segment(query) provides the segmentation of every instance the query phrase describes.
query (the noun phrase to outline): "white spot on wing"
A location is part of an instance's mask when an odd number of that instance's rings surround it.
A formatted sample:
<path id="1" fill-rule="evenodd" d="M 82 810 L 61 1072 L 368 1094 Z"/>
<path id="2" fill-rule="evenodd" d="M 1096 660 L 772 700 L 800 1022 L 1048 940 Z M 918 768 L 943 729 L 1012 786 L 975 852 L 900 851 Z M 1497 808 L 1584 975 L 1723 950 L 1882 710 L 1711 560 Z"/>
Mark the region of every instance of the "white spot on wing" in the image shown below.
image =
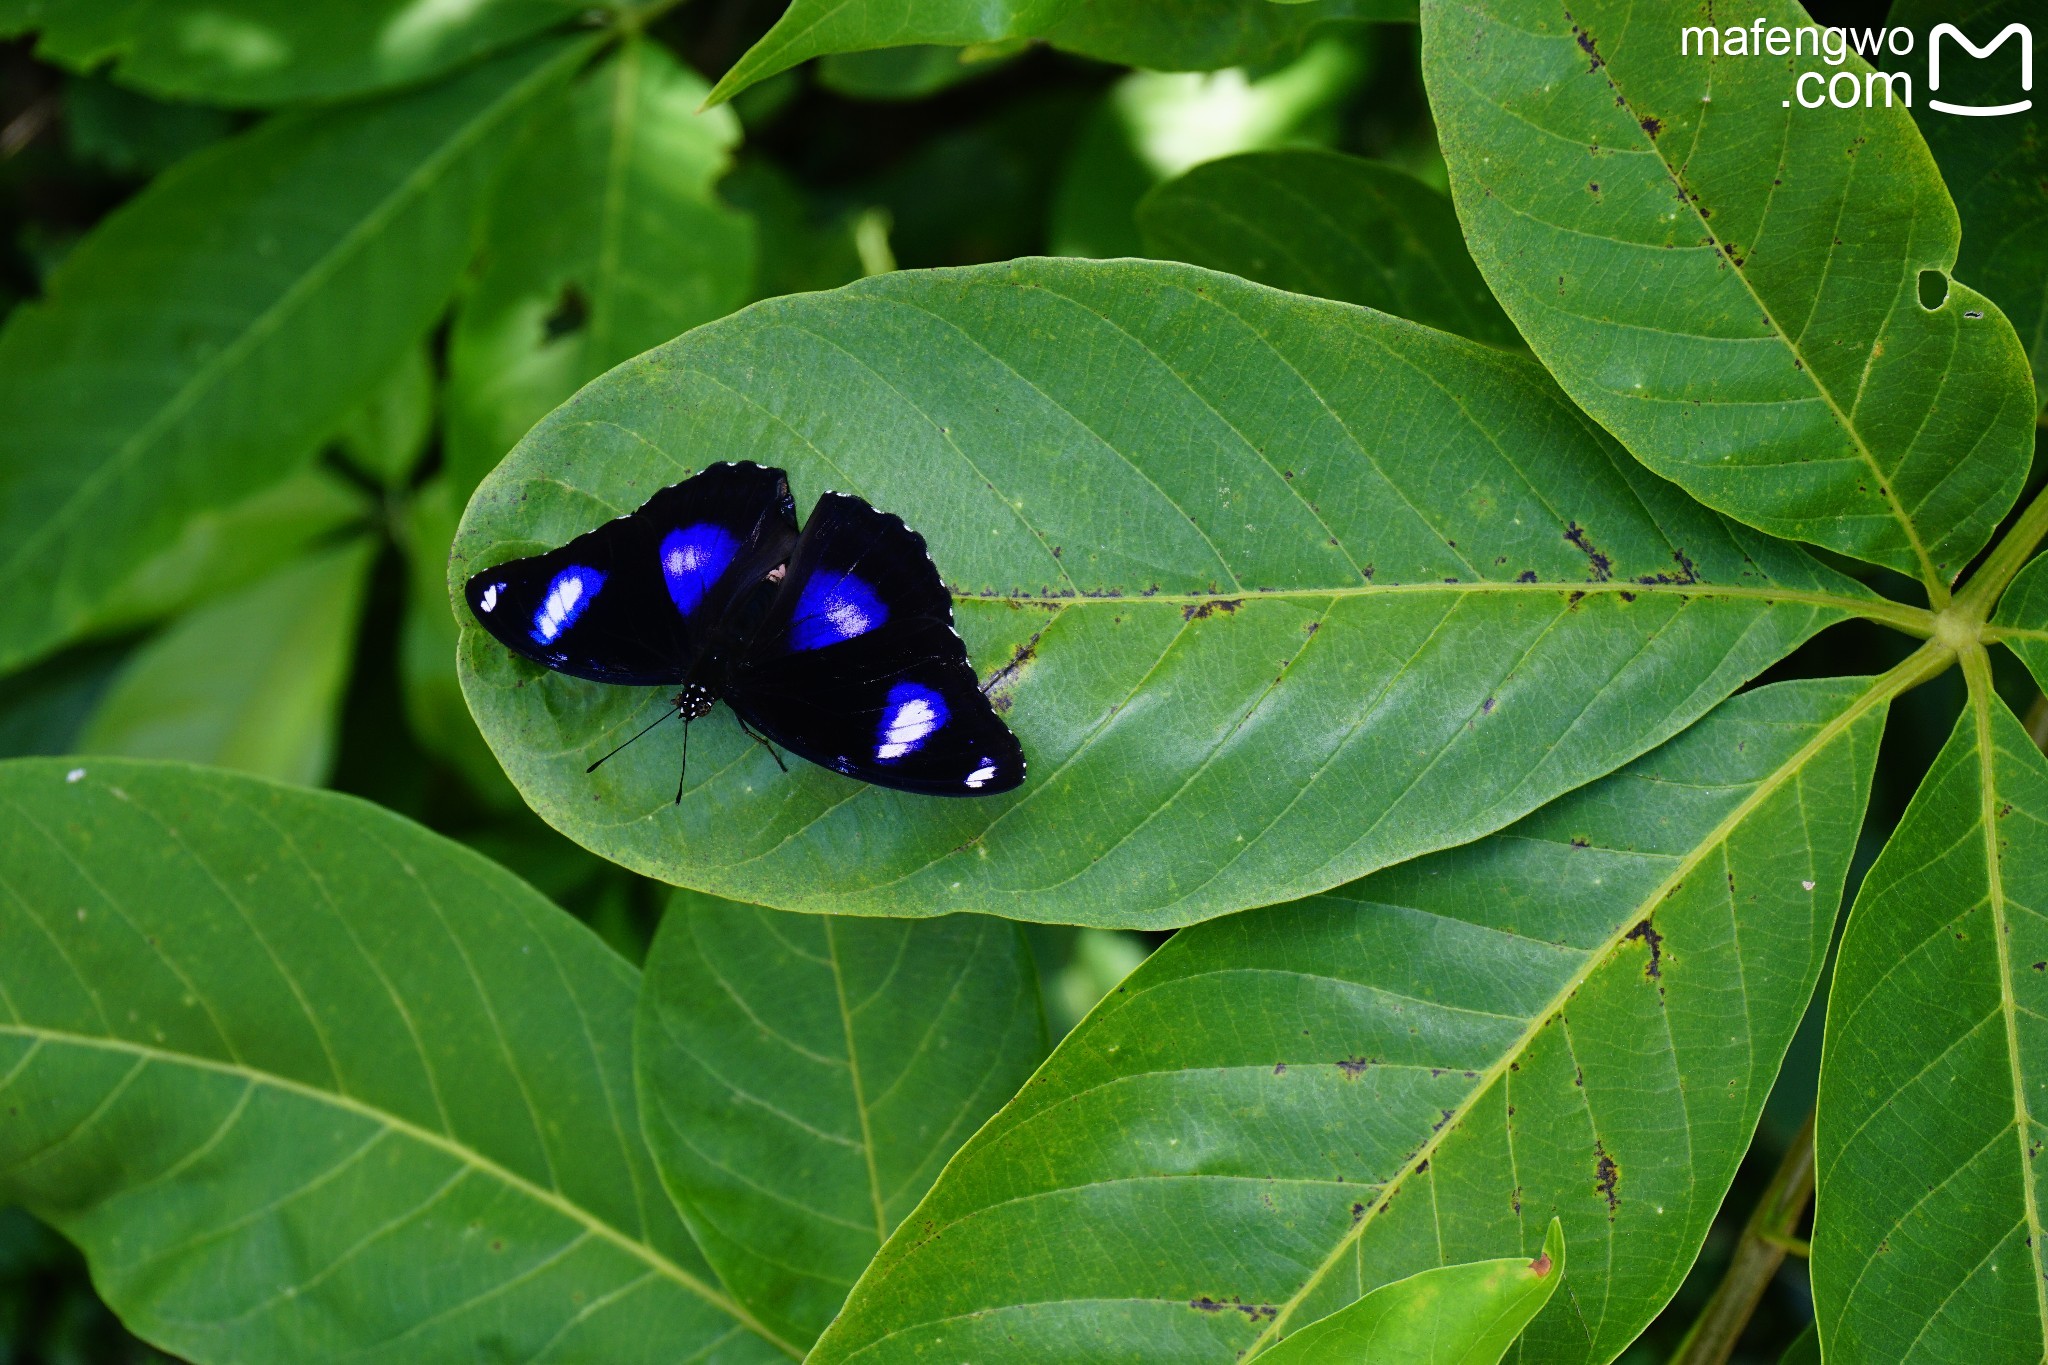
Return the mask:
<path id="1" fill-rule="evenodd" d="M 941 724 L 941 719 L 929 701 L 924 696 L 913 696 L 894 707 L 885 723 L 876 752 L 877 759 L 885 761 L 899 758 L 911 752 Z"/>
<path id="2" fill-rule="evenodd" d="M 480 599 L 479 605 L 481 610 L 487 613 L 493 611 L 497 603 L 502 585 L 493 583 L 486 588 Z"/>
<path id="3" fill-rule="evenodd" d="M 983 786 L 996 775 L 996 766 L 991 759 L 983 757 L 979 766 L 964 779 L 966 787 L 977 789 Z"/>

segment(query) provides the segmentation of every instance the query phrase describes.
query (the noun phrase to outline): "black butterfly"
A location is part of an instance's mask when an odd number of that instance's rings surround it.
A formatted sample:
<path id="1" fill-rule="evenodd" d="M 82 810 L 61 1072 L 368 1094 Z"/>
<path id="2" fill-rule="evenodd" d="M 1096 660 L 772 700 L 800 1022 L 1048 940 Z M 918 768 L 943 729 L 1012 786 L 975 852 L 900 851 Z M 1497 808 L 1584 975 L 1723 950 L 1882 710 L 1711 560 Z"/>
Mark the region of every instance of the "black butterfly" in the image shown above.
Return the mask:
<path id="1" fill-rule="evenodd" d="M 680 715 L 687 725 L 725 699 L 749 734 L 756 731 L 813 762 L 877 785 L 936 795 L 989 795 L 1017 787 L 1026 775 L 1022 749 L 984 696 L 953 623 L 950 597 L 918 533 L 854 495 L 827 492 L 800 533 L 784 471 L 742 462 L 715 466 L 657 493 L 640 508 L 545 554 L 502 563 L 470 578 L 464 594 L 478 622 L 512 651 L 560 673 L 616 685 L 680 687 L 663 719 Z"/>

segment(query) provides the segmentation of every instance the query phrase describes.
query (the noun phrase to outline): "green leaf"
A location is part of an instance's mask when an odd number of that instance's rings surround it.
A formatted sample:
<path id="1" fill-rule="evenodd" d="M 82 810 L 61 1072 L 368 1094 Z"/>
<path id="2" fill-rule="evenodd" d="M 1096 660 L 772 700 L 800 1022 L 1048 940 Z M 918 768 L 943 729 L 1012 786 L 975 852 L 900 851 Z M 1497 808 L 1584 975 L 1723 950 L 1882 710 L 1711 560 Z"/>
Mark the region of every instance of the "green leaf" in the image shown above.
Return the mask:
<path id="1" fill-rule="evenodd" d="M 1815 1325 L 1810 1323 L 1807 1327 L 1780 1358 L 1779 1365 L 1821 1365 L 1821 1358 L 1818 1333 Z"/>
<path id="2" fill-rule="evenodd" d="M 664 1181 L 708 1258 L 734 1296 L 787 1340 L 810 1344 L 838 1310 L 848 1290 L 960 1144 L 1012 1095 L 1046 1054 L 1047 1040 L 1029 949 L 1015 924 L 973 915 L 911 921 L 786 914 L 684 892 L 671 903 L 648 960 L 635 1041 L 643 1127 Z"/>
<path id="3" fill-rule="evenodd" d="M 1456 202 L 1473 255 L 1503 306 L 1567 392 L 1649 466 L 1716 508 L 1773 533 L 1802 539 L 1921 578 L 1937 598 L 1984 544 L 2018 494 L 2031 456 L 2034 397 L 2018 335 L 1993 303 L 1952 276 L 1960 239 L 1955 209 L 1906 107 L 1799 108 L 1793 58 L 1680 56 L 1680 16 L 1636 10 L 1626 0 L 1427 0 L 1423 62 Z M 1806 26 L 1792 0 L 1750 0 L 1715 8 L 1714 24 Z"/>
<path id="4" fill-rule="evenodd" d="M 155 176 L 186 156 L 229 135 L 235 127 L 234 116 L 227 111 L 204 106 L 158 101 L 122 88 L 98 76 L 76 76 L 65 83 L 63 95 L 64 126 L 72 156 L 123 176 Z"/>
<path id="5" fill-rule="evenodd" d="M 1829 1361 L 2033 1360 L 2048 1350 L 2039 1182 L 2048 1077 L 2048 926 L 2048 761 L 1991 689 L 1987 669 L 1978 669 L 1967 708 L 1863 885 L 1845 931 L 1829 999 L 1816 1134 L 1817 1198 L 1811 1262 L 1817 1322 Z"/>
<path id="6" fill-rule="evenodd" d="M 227 506 L 205 508 L 189 515 L 172 543 L 135 565 L 89 621 L 88 634 L 105 634 L 164 618 L 254 581 L 303 556 L 307 549 L 353 524 L 366 523 L 373 509 L 361 490 L 317 465 L 307 464 L 268 487 Z"/>
<path id="7" fill-rule="evenodd" d="M 1738 696 L 1662 748 L 1483 841 L 1383 871 L 1323 897 L 1210 922 L 1174 936 L 1070 1034 L 1022 1093 L 965 1146 L 873 1265 L 810 1359 L 871 1365 L 928 1358 L 1071 1359 L 1085 1341 L 1094 1357 L 1229 1365 L 1386 1283 L 1515 1247 L 1532 1256 L 1554 1217 L 1573 1249 L 1572 1286 L 1528 1327 L 1528 1359 L 1605 1363 L 1621 1352 L 1679 1287 L 1715 1215 L 1818 976 L 1860 824 L 1890 683 L 1832 679 L 1778 684 Z"/>
<path id="8" fill-rule="evenodd" d="M 103 0 L 0 0 L 0 36 L 38 34 L 37 56 L 84 71 L 104 68 L 120 83 L 160 95 L 218 105 L 257 106 L 308 100 L 337 100 L 421 81 L 573 17 L 578 7 L 563 0 L 488 0 L 484 3 L 436 3 L 430 0 L 347 0 L 343 3 L 298 3 L 293 0 L 147 0 L 143 3 L 110 4 Z"/>
<path id="9" fill-rule="evenodd" d="M 2022 659 L 2044 690 L 2048 692 L 2048 555 L 2042 555 L 2029 562 L 2011 582 L 2000 599 L 1991 634 L 2005 643 Z"/>
<path id="10" fill-rule="evenodd" d="M 1204 164 L 1154 190 L 1138 207 L 1137 220 L 1150 254 L 1221 270 L 1294 292 L 1359 304 L 1498 346 L 1520 347 L 1520 337 L 1492 297 L 1465 247 L 1449 199 L 1412 176 L 1383 164 L 1331 152 L 1302 149 L 1256 152 Z"/>
<path id="11" fill-rule="evenodd" d="M 829 487 L 856 492 L 920 530 L 956 599 L 958 627 L 1031 762 L 1023 789 L 1004 797 L 944 802 L 881 790 L 801 762 L 786 776 L 724 716 L 697 726 L 684 799 L 675 805 L 676 737 L 638 744 L 590 776 L 586 765 L 654 716 L 666 696 L 572 680 L 519 660 L 464 619 L 463 691 L 505 769 L 541 816 L 584 846 L 646 875 L 775 908 L 906 917 L 964 910 L 1115 927 L 1168 926 L 1322 890 L 1388 863 L 1479 836 L 1655 745 L 1841 612 L 1890 610 L 1797 550 L 1726 523 L 1635 466 L 1526 360 L 1359 308 L 1302 298 L 1178 264 L 1029 261 L 957 271 L 905 272 L 748 308 L 611 372 L 548 417 L 485 483 L 465 513 L 449 580 L 569 540 L 710 463 L 741 456 L 788 468 L 800 510 Z"/>
<path id="12" fill-rule="evenodd" d="M 354 657 L 357 622 L 376 546 L 360 540 L 319 553 L 183 617 L 133 655 L 76 741 L 80 753 L 180 759 L 223 766 L 287 782 L 317 786 L 330 772 L 341 699 Z"/>
<path id="13" fill-rule="evenodd" d="M 1139 202 L 1152 187 L 1201 163 L 1255 149 L 1298 143 L 1330 143 L 1338 139 L 1343 103 L 1356 92 L 1367 62 L 1358 44 L 1333 35 L 1313 43 L 1299 58 L 1256 77 L 1240 69 L 1208 73 L 1132 72 L 1109 90 L 1077 140 L 1053 199 L 1048 231 L 1053 255 L 1106 257 L 1145 255 L 1135 215 Z"/>
<path id="14" fill-rule="evenodd" d="M 493 200 L 482 250 L 484 269 L 464 298 L 450 341 L 447 457 L 459 493 L 465 495 L 530 426 L 592 377 L 664 340 L 733 310 L 749 298 L 756 256 L 751 222 L 720 202 L 713 191 L 740 131 L 730 110 L 698 111 L 706 85 L 653 42 L 633 40 L 579 79 L 534 119 Z"/>
<path id="15" fill-rule="evenodd" d="M 1023 39 L 1040 39 L 1055 47 L 1105 61 L 1170 71 L 1211 70 L 1242 64 L 1264 64 L 1294 51 L 1314 30 L 1336 21 L 1414 21 L 1415 0 L 1314 0 L 1279 6 L 1267 0 L 793 0 L 781 18 L 718 82 L 710 98 L 719 102 L 768 77 L 819 55 L 926 44 L 961 45 Z"/>
<path id="16" fill-rule="evenodd" d="M 2032 361 L 2036 400 L 2048 404 L 2048 127 L 2030 83 L 2022 87 L 2022 44 L 2009 37 L 1995 54 L 1979 61 L 1953 40 L 1943 40 L 1940 90 L 1922 89 L 1914 113 L 1953 197 L 1964 229 L 1956 270 L 1994 297 L 2015 324 Z M 1965 11 L 1939 0 L 1899 0 L 1888 22 L 1911 29 L 1925 44 L 1938 23 L 1953 23 L 1975 42 L 1988 43 L 2015 22 L 2030 26 L 2035 42 L 2048 41 L 2038 5 L 2031 0 L 1988 0 Z M 1960 106 L 1996 106 L 2030 97 L 2036 102 L 2030 111 L 1989 118 L 1948 113 L 1930 107 L 1935 98 Z M 1888 59 L 1920 79 L 1928 73 L 1922 47 L 1906 59 Z"/>
<path id="17" fill-rule="evenodd" d="M 281 479 L 326 439 L 432 325 L 471 251 L 474 211 L 511 121 L 590 49 L 584 41 L 539 44 L 419 94 L 368 105 L 280 117 L 181 163 L 108 219 L 67 258 L 42 301 L 17 308 L 0 334 L 0 569 L 11 606 L 0 618 L 0 670 L 50 651 L 95 621 L 129 572 L 174 541 L 195 514 L 229 505 Z"/>
<path id="18" fill-rule="evenodd" d="M 1561 1221 L 1552 1218 L 1541 1253 L 1533 1260 L 1523 1256 L 1430 1269 L 1372 1291 L 1354 1304 L 1299 1331 L 1261 1357 L 1274 1365 L 1495 1365 L 1550 1298 L 1564 1275 L 1564 1248 Z"/>
<path id="19" fill-rule="evenodd" d="M 918 100 L 1000 69 L 1025 49 L 1021 42 L 971 47 L 921 45 L 829 54 L 817 67 L 817 82 L 824 88 L 852 98 L 886 102 Z"/>
<path id="20" fill-rule="evenodd" d="M 354 466 L 390 490 L 404 488 L 432 433 L 435 379 L 432 360 L 425 348 L 415 348 L 407 353 L 343 425 L 338 436 L 340 447 Z"/>
<path id="21" fill-rule="evenodd" d="M 0 765 L 0 859 L 9 886 L 0 913 L 0 1201 L 23 1203 L 85 1249 L 97 1287 L 132 1329 L 192 1362 L 559 1360 L 667 1363 L 716 1350 L 721 1363 L 777 1358 L 710 1278 L 660 1189 L 634 1121 L 629 1034 L 639 975 L 578 924 L 489 861 L 364 802 L 189 767 L 102 760 L 24 760 Z"/>

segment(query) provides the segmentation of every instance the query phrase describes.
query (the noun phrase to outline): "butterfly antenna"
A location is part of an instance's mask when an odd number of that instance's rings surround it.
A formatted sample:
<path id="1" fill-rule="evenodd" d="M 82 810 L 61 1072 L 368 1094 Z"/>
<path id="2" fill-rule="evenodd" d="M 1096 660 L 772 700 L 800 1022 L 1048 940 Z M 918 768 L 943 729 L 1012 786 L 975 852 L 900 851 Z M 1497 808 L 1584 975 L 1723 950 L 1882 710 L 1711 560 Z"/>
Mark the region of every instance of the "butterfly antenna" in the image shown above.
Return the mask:
<path id="1" fill-rule="evenodd" d="M 596 761 L 589 765 L 585 773 L 592 773 L 600 766 L 635 741 L 644 736 L 661 723 L 681 713 L 678 707 L 666 711 L 654 721 Z"/>
<path id="2" fill-rule="evenodd" d="M 682 760 L 675 800 L 675 804 L 679 806 L 683 793 L 687 770 L 688 743 L 690 720 L 686 717 L 684 723 L 684 736 L 682 748 Z"/>

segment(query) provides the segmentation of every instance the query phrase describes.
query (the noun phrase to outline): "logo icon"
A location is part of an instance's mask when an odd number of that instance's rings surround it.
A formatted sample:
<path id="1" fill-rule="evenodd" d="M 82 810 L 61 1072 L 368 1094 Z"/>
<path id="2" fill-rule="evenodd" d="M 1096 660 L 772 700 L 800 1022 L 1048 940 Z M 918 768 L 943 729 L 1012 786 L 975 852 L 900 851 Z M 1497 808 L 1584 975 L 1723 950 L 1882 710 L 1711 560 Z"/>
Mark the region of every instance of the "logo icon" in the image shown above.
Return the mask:
<path id="1" fill-rule="evenodd" d="M 1988 43 L 1980 47 L 1952 23 L 1941 23 L 1933 29 L 1929 39 L 1929 91 L 1939 90 L 1941 81 L 1941 43 L 1944 36 L 1951 37 L 1972 56 L 1981 59 L 1988 57 L 2012 37 L 2018 35 L 2021 58 L 2021 87 L 2031 92 L 2033 81 L 2033 47 L 2031 31 L 2022 23 L 2013 22 Z M 1929 103 L 1931 108 L 1950 114 L 1978 117 L 1989 117 L 2024 112 L 2032 107 L 2031 98 L 1994 106 L 1953 104 L 1930 96 Z"/>

